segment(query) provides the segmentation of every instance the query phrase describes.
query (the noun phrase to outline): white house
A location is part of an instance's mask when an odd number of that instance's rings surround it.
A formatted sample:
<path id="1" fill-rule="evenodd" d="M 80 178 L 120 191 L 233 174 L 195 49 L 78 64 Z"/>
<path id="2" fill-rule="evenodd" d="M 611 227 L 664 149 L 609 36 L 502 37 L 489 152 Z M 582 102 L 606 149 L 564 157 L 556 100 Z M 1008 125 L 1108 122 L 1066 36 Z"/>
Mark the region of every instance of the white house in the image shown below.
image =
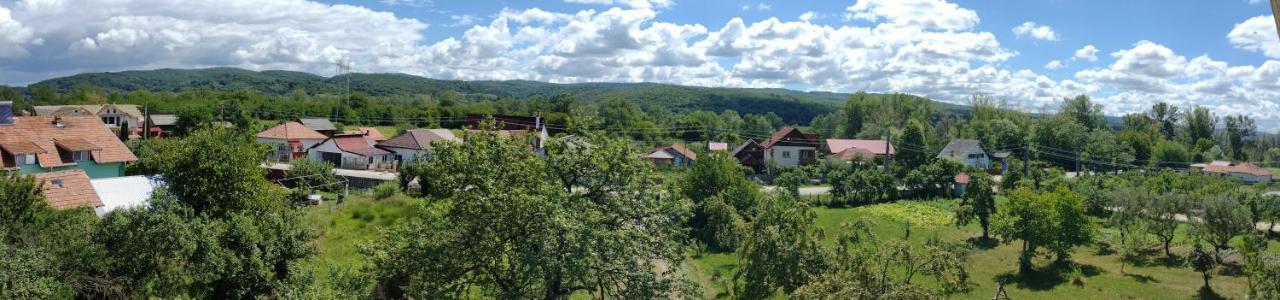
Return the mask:
<path id="1" fill-rule="evenodd" d="M 760 145 L 764 150 L 764 157 L 765 161 L 772 161 L 781 166 L 799 166 L 811 164 L 817 162 L 817 150 L 819 146 L 819 142 L 815 134 L 806 134 L 793 127 L 784 127 L 770 136 L 770 138 Z"/>
<path id="2" fill-rule="evenodd" d="M 326 140 L 328 137 L 320 133 L 310 129 L 298 122 L 286 122 L 258 133 L 256 136 L 256 142 L 272 145 L 275 150 L 272 160 L 283 162 L 288 162 L 295 158 L 308 156 L 308 149 L 309 149 Z"/>
<path id="3" fill-rule="evenodd" d="M 462 142 L 448 129 L 411 129 L 390 139 L 378 143 L 377 147 L 393 152 L 396 160 L 400 162 L 411 161 L 419 158 L 423 158 L 427 151 L 432 148 L 432 143 L 437 141 L 456 142 Z"/>
<path id="4" fill-rule="evenodd" d="M 977 140 L 967 139 L 952 139 L 940 152 L 936 158 L 953 158 L 962 162 L 967 166 L 985 169 L 989 166 L 991 159 L 981 146 L 981 142 Z"/>
<path id="5" fill-rule="evenodd" d="M 379 170 L 384 171 L 395 170 L 395 156 L 392 152 L 374 147 L 374 142 L 367 138 L 365 134 L 339 134 L 323 141 L 308 150 L 309 157 L 314 160 L 330 162 L 336 167 L 341 169 L 364 170 Z"/>

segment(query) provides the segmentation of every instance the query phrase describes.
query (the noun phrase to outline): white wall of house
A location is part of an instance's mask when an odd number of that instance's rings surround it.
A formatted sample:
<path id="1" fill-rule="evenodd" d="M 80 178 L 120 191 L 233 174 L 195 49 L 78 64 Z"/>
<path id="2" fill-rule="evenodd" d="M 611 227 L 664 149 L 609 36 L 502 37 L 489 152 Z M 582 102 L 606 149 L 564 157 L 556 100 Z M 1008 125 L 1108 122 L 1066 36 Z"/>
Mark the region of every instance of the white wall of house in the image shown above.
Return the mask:
<path id="1" fill-rule="evenodd" d="M 787 146 L 772 146 L 769 150 L 766 154 L 767 154 L 766 160 L 772 160 L 781 166 L 800 166 L 800 154 L 801 150 L 817 151 L 815 147 Z"/>
<path id="2" fill-rule="evenodd" d="M 383 149 L 393 152 L 398 160 L 402 162 L 408 162 L 412 161 L 418 157 L 425 155 L 426 151 L 424 150 L 419 150 L 399 148 L 391 147 L 384 147 Z"/>
<path id="3" fill-rule="evenodd" d="M 976 152 L 977 153 L 972 153 L 966 156 L 964 160 L 965 165 L 968 166 L 985 169 L 989 166 L 990 162 L 990 157 L 985 154 L 986 153 Z"/>
<path id="4" fill-rule="evenodd" d="M 391 154 L 378 156 L 368 157 L 347 152 L 340 150 L 332 140 L 328 142 L 321 143 L 308 151 L 308 157 L 313 160 L 320 161 L 324 161 L 323 157 L 325 153 L 336 153 L 341 155 L 342 163 L 335 167 L 346 169 L 373 169 L 373 166 L 384 164 L 395 158 Z"/>

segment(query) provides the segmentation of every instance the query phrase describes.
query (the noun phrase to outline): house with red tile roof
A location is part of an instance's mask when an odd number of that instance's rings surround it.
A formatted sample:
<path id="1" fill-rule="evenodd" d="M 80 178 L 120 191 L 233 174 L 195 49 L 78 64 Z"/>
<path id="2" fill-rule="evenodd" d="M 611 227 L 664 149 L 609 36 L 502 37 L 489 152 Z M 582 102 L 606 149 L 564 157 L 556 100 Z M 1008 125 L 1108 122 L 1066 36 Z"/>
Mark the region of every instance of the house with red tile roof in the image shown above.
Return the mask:
<path id="1" fill-rule="evenodd" d="M 1258 183 L 1270 183 L 1273 179 L 1272 175 L 1269 171 L 1254 164 L 1246 162 L 1242 163 L 1237 163 L 1229 161 L 1214 161 L 1207 164 L 1197 164 L 1193 165 L 1193 169 L 1197 169 L 1204 174 L 1225 177 L 1229 176 L 1239 178 L 1245 183 L 1249 184 Z"/>
<path id="2" fill-rule="evenodd" d="M 819 146 L 819 142 L 816 134 L 809 134 L 801 132 L 799 129 L 787 126 L 781 129 L 771 135 L 768 140 L 759 144 L 764 151 L 764 159 L 767 161 L 773 161 L 780 166 L 790 166 L 792 167 L 813 164 L 817 161 L 817 150 Z"/>
<path id="3" fill-rule="evenodd" d="M 286 122 L 258 133 L 256 136 L 256 142 L 272 145 L 275 151 L 271 159 L 282 162 L 288 162 L 295 158 L 306 157 L 309 149 L 329 138 L 329 137 L 307 127 L 299 122 Z"/>
<path id="4" fill-rule="evenodd" d="M 39 182 L 46 202 L 54 209 L 69 209 L 85 207 L 96 208 L 103 206 L 103 204 L 91 183 L 90 178 L 83 170 L 68 170 L 34 174 L 35 181 Z"/>
<path id="5" fill-rule="evenodd" d="M 36 174 L 61 171 L 81 170 L 90 178 L 106 178 L 123 176 L 126 163 L 138 159 L 97 116 L 38 116 L 12 117 L 12 105 L 7 102 L 0 102 L 0 115 L 7 115 L 11 117 L 0 117 L 0 170 L 15 170 L 22 174 Z"/>
<path id="6" fill-rule="evenodd" d="M 682 145 L 677 143 L 664 145 L 657 148 L 645 157 L 650 160 L 657 166 L 668 166 L 680 168 L 691 167 L 696 159 L 696 154 Z"/>
<path id="7" fill-rule="evenodd" d="M 338 134 L 321 142 L 308 150 L 310 159 L 328 162 L 341 169 L 390 171 L 395 169 L 395 153 L 376 147 L 373 141 L 369 139 L 363 134 Z"/>
<path id="8" fill-rule="evenodd" d="M 826 154 L 834 156 L 841 159 L 848 160 L 858 157 L 866 159 L 872 159 L 878 157 L 886 157 L 895 155 L 895 148 L 886 140 L 836 139 L 826 139 Z"/>
<path id="9" fill-rule="evenodd" d="M 440 142 L 461 142 L 460 138 L 456 137 L 450 129 L 411 129 L 390 139 L 380 142 L 375 146 L 395 153 L 396 159 L 399 162 L 412 161 L 419 158 L 424 158 L 428 150 L 432 149 L 433 143 Z"/>

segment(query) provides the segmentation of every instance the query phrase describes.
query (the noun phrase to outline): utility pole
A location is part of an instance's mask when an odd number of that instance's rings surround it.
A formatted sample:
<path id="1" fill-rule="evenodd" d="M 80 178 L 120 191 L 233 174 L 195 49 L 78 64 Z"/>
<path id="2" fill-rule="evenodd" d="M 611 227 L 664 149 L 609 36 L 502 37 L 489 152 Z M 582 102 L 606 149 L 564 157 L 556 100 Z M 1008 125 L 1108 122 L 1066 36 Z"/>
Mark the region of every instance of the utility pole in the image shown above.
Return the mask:
<path id="1" fill-rule="evenodd" d="M 148 139 L 150 126 L 149 127 L 150 119 L 149 111 L 148 107 L 148 103 L 144 101 L 144 117 L 142 121 L 143 132 L 142 134 L 143 140 Z"/>
<path id="2" fill-rule="evenodd" d="M 1029 160 L 1032 153 L 1032 144 L 1030 139 L 1027 139 L 1026 144 L 1026 148 L 1024 152 L 1023 158 L 1024 162 L 1024 178 L 1030 178 L 1030 170 L 1031 166 Z"/>
<path id="3" fill-rule="evenodd" d="M 1277 33 L 1280 37 L 1280 0 L 1270 0 L 1271 5 L 1273 14 L 1277 28 Z"/>
<path id="4" fill-rule="evenodd" d="M 890 133 L 886 138 L 885 150 L 884 165 L 884 172 L 890 172 L 891 162 L 893 160 L 893 156 L 890 152 L 890 147 L 892 140 L 892 136 Z"/>

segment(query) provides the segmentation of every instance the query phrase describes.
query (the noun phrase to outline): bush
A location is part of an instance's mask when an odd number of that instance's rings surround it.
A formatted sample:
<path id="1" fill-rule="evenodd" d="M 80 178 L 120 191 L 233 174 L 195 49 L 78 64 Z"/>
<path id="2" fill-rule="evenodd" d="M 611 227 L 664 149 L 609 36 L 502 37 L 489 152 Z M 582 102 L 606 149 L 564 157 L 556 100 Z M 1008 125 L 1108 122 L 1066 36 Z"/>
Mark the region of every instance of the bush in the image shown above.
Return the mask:
<path id="1" fill-rule="evenodd" d="M 385 182 L 375 186 L 372 190 L 373 196 L 375 200 L 384 200 L 390 198 L 394 196 L 400 192 L 399 186 L 393 182 Z"/>

